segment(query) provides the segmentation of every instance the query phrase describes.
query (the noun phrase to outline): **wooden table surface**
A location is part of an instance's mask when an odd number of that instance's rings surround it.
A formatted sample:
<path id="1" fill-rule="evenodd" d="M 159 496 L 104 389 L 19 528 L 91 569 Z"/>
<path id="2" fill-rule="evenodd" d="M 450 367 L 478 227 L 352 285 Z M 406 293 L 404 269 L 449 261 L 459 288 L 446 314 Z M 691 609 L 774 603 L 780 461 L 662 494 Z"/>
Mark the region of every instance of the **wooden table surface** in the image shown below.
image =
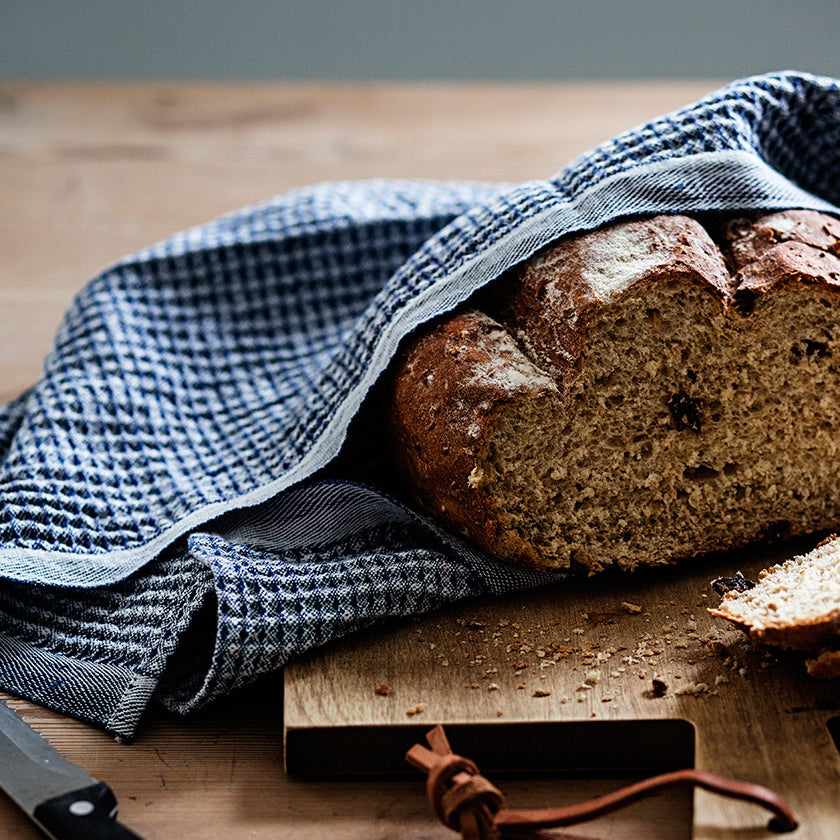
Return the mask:
<path id="1" fill-rule="evenodd" d="M 113 261 L 177 231 L 293 188 L 321 181 L 382 177 L 405 177 L 513 181 L 545 177 L 599 141 L 694 100 L 718 85 L 713 81 L 668 83 L 277 85 L 0 83 L 0 402 L 12 398 L 34 382 L 69 299 L 94 275 Z M 282 759 L 282 675 L 278 674 L 186 720 L 152 709 L 134 744 L 124 746 L 85 726 L 16 699 L 10 701 L 67 756 L 113 786 L 123 821 L 145 838 L 225 838 L 229 840 L 332 837 L 452 837 L 432 821 L 417 780 L 312 782 L 285 777 Z M 0 837 L 28 840 L 40 836 L 5 798 L 0 796 Z"/>

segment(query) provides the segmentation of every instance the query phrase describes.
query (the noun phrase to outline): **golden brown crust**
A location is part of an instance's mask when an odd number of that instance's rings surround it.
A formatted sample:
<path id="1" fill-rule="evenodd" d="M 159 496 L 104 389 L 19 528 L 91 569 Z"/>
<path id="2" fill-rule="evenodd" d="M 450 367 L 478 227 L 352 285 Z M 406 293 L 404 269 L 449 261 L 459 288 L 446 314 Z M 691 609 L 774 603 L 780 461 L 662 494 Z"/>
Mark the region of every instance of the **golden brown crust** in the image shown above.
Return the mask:
<path id="1" fill-rule="evenodd" d="M 741 218 L 731 221 L 725 228 L 722 245 L 725 257 L 734 274 L 732 284 L 734 303 L 744 314 L 749 314 L 759 298 L 773 289 L 791 283 L 822 283 L 836 291 L 840 286 L 840 221 L 814 211 L 786 211 L 764 215 L 752 220 Z"/>
<path id="2" fill-rule="evenodd" d="M 397 464 L 407 484 L 424 504 L 466 533 L 476 543 L 503 556 L 516 556 L 536 563 L 532 548 L 502 528 L 491 497 L 484 489 L 480 464 L 487 447 L 486 433 L 498 408 L 513 401 L 558 394 L 555 382 L 526 358 L 502 326 L 481 311 L 460 312 L 419 337 L 402 357 L 394 383 L 391 420 Z"/>
<path id="3" fill-rule="evenodd" d="M 725 228 L 723 236 L 725 252 L 733 273 L 758 260 L 781 243 L 796 242 L 835 254 L 840 254 L 840 221 L 819 212 L 807 210 L 789 210 L 761 215 L 753 219 L 740 217 L 729 221 Z"/>
<path id="4" fill-rule="evenodd" d="M 755 642 L 797 651 L 810 652 L 818 650 L 837 638 L 840 633 L 840 610 L 816 620 L 792 623 L 780 623 L 768 622 L 757 626 L 732 615 L 727 609 L 725 599 L 719 608 L 707 610 L 710 614 L 726 620 L 746 633 Z"/>

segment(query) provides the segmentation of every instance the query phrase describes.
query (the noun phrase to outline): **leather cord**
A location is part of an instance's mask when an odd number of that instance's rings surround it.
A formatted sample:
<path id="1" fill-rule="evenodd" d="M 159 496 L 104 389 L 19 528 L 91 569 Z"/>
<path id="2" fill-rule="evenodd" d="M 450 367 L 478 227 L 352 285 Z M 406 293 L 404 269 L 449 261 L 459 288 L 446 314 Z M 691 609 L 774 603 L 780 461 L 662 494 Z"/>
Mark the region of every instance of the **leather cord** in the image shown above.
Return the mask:
<path id="1" fill-rule="evenodd" d="M 435 815 L 448 827 L 461 833 L 463 840 L 494 840 L 547 837 L 541 829 L 573 825 L 606 814 L 668 787 L 688 785 L 762 806 L 773 814 L 767 827 L 776 832 L 793 831 L 799 825 L 791 809 L 781 797 L 766 787 L 723 777 L 702 770 L 686 769 L 655 776 L 586 802 L 554 808 L 517 810 L 507 809 L 502 792 L 481 775 L 477 766 L 469 759 L 453 754 L 442 726 L 438 725 L 427 733 L 429 748 L 417 743 L 406 754 L 406 761 L 427 773 L 426 792 Z M 576 840 L 567 835 L 564 840 Z"/>

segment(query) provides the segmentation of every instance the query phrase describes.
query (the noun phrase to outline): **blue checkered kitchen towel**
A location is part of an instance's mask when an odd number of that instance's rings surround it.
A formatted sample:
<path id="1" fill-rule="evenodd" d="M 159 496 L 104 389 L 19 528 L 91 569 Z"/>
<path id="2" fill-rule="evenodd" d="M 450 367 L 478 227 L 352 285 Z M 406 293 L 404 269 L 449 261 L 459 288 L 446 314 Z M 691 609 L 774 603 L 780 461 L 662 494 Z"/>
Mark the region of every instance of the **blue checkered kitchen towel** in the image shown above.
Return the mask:
<path id="1" fill-rule="evenodd" d="M 840 82 L 791 72 L 738 81 L 695 104 L 610 140 L 543 181 L 515 185 L 386 181 L 327 184 L 294 192 L 181 234 L 106 269 L 79 294 L 67 314 L 37 385 L 0 411 L 0 686 L 129 738 L 152 696 L 185 713 L 323 642 L 385 618 L 420 613 L 459 598 L 500 593 L 558 578 L 492 561 L 396 500 L 383 447 L 378 381 L 404 336 L 420 323 L 451 309 L 492 278 L 559 236 L 629 214 L 805 207 L 836 212 L 840 197 Z"/>

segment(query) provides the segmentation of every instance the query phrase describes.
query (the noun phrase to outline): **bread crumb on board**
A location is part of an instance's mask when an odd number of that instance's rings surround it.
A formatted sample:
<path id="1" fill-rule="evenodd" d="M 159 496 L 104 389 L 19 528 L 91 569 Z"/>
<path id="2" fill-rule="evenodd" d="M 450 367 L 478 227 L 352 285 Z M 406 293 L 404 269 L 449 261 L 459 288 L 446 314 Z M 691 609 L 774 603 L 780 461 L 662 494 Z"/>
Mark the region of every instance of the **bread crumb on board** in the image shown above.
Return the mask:
<path id="1" fill-rule="evenodd" d="M 393 692 L 393 688 L 389 684 L 381 683 L 377 684 L 374 690 L 375 694 L 379 696 L 390 696 Z"/>
<path id="2" fill-rule="evenodd" d="M 705 694 L 709 692 L 709 685 L 701 681 L 700 683 L 688 683 L 675 690 L 674 694 L 678 696 L 697 696 Z"/>
<path id="3" fill-rule="evenodd" d="M 424 712 L 425 708 L 425 704 L 420 703 L 412 707 L 409 707 L 406 711 L 406 716 L 413 716 L 418 715 Z"/>
<path id="4" fill-rule="evenodd" d="M 652 680 L 652 686 L 651 690 L 654 697 L 664 697 L 668 690 L 668 686 L 666 682 L 660 678 L 654 677 Z"/>
<path id="5" fill-rule="evenodd" d="M 589 609 L 528 620 L 529 607 L 521 606 L 522 616 L 498 617 L 479 609 L 447 620 L 443 617 L 431 632 L 417 626 L 417 643 L 433 665 L 455 670 L 455 683 L 466 693 L 486 696 L 487 714 L 494 715 L 499 701 L 515 694 L 531 703 L 584 703 L 589 711 L 594 704 L 620 705 L 624 696 L 639 695 L 652 699 L 690 697 L 711 698 L 721 692 L 745 664 L 752 662 L 736 630 L 721 629 L 706 618 L 706 611 L 695 615 L 696 596 L 685 603 L 659 604 L 649 610 L 644 600 L 616 598 L 606 609 Z M 412 708 L 406 713 L 411 716 L 421 713 Z"/>

